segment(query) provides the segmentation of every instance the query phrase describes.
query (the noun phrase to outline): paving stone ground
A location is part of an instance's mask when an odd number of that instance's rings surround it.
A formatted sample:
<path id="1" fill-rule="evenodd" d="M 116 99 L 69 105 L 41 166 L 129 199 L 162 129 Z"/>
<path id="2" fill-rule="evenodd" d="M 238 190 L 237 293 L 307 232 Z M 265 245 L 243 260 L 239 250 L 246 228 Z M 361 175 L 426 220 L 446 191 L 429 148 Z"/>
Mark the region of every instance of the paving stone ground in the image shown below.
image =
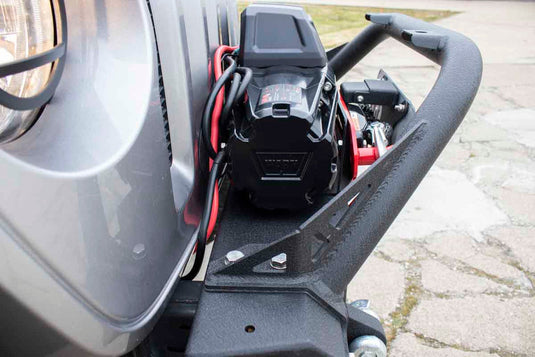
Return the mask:
<path id="1" fill-rule="evenodd" d="M 477 43 L 483 55 L 484 70 L 481 88 L 465 120 L 443 153 L 367 262 L 349 287 L 347 299 L 370 298 L 372 309 L 376 309 L 389 334 L 389 356 L 535 356 L 535 34 L 535 2 L 519 2 L 390 0 L 360 1 L 342 0 L 334 1 L 311 0 L 316 2 L 391 7 L 453 9 L 462 13 L 436 22 L 441 25 L 464 33 Z M 414 54 L 397 42 L 389 40 L 362 61 L 346 78 L 358 80 L 375 76 L 380 68 L 384 68 L 418 107 L 438 75 L 439 67 L 424 58 Z"/>

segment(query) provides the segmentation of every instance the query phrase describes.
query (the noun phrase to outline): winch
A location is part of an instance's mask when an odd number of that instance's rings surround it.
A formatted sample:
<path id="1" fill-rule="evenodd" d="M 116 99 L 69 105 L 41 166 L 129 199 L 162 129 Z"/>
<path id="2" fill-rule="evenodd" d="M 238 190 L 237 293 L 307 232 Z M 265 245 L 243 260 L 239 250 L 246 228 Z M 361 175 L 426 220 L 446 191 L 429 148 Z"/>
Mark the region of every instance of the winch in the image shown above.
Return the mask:
<path id="1" fill-rule="evenodd" d="M 214 83 L 205 105 L 201 125 L 201 158 L 206 152 L 210 159 L 207 163 L 209 169 L 208 186 L 197 239 L 197 252 L 193 267 L 184 278 L 191 279 L 196 275 L 201 266 L 206 240 L 214 231 L 219 211 L 219 185 L 229 176 L 229 196 L 241 197 L 240 206 L 249 211 L 251 204 L 261 209 L 256 212 L 264 218 L 281 210 L 291 210 L 290 216 L 298 217 L 314 210 L 343 193 L 357 178 L 360 166 L 371 165 L 388 151 L 405 130 L 397 124 L 414 112 L 412 105 L 385 72 L 380 71 L 377 79 L 366 79 L 360 82 L 346 82 L 337 87 L 336 77 L 344 74 L 346 62 L 337 59 L 362 56 L 351 43 L 326 53 L 310 17 L 301 7 L 269 4 L 252 4 L 241 13 L 240 46 L 220 45 L 215 52 L 213 62 Z M 347 200 L 347 208 L 355 203 L 358 194 Z"/>
<path id="2" fill-rule="evenodd" d="M 239 64 L 253 70 L 252 79 L 247 87 L 248 98 L 240 117 L 236 115 L 234 137 L 230 144 L 230 161 L 232 165 L 232 181 L 235 186 L 248 192 L 251 202 L 257 206 L 270 209 L 279 208 L 295 209 L 313 204 L 318 194 L 333 188 L 341 169 L 338 141 L 343 139 L 343 126 L 336 122 L 336 104 L 338 99 L 334 75 L 327 65 L 326 53 L 310 18 L 302 9 L 297 7 L 270 5 L 255 5 L 247 8 L 242 14 Z"/>

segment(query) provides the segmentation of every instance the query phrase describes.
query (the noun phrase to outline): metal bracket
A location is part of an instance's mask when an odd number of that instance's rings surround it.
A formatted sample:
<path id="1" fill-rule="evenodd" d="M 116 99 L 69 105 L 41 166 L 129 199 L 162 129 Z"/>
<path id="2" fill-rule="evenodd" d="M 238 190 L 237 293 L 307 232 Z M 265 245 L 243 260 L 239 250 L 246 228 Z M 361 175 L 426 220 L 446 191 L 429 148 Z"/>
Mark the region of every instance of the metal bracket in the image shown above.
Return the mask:
<path id="1" fill-rule="evenodd" d="M 231 263 L 226 262 L 223 257 L 212 262 L 209 268 L 206 283 L 207 288 L 214 288 L 237 284 L 246 287 L 252 287 L 251 282 L 244 283 L 244 276 L 262 276 L 262 280 L 255 289 L 259 287 L 265 287 L 266 283 L 275 286 L 280 286 L 285 281 L 291 280 L 298 284 L 298 275 L 318 271 L 329 260 L 337 259 L 335 255 L 331 254 L 341 240 L 352 238 L 344 234 L 360 212 L 366 209 L 372 196 L 379 190 L 381 182 L 390 174 L 393 167 L 402 158 L 403 152 L 409 148 L 412 141 L 424 124 L 416 126 L 399 142 L 361 176 L 346 187 L 300 226 L 295 232 L 277 240 L 268 245 L 252 244 L 241 246 L 238 250 L 245 254 L 243 258 Z M 287 253 L 287 270 L 273 270 L 269 265 L 269 259 L 282 253 Z M 239 279 L 232 279 L 238 275 Z"/>
<path id="2" fill-rule="evenodd" d="M 357 337 L 365 335 L 374 336 L 386 343 L 385 334 L 379 319 L 345 303 L 345 287 L 354 274 L 353 270 L 365 261 L 371 250 L 365 249 L 354 252 L 353 266 L 346 266 L 341 256 L 349 252 L 338 249 L 343 242 L 356 239 L 361 225 L 367 223 L 358 219 L 373 205 L 374 196 L 382 193 L 382 183 L 390 178 L 402 164 L 405 155 L 423 134 L 425 123 L 419 123 L 401 140 L 362 175 L 347 186 L 303 223 L 292 233 L 266 243 L 247 244 L 249 236 L 241 235 L 232 228 L 234 224 L 239 224 L 241 229 L 255 230 L 255 222 L 248 221 L 246 216 L 232 212 L 232 217 L 240 223 L 228 223 L 223 219 L 220 235 L 215 243 L 213 258 L 209 265 L 204 289 L 188 346 L 187 355 L 237 355 L 251 353 L 285 355 L 293 355 L 297 351 L 302 351 L 315 355 L 342 355 L 348 348 L 348 342 Z M 282 253 L 287 255 L 286 269 L 275 269 L 270 265 L 271 259 Z M 243 255 L 234 253 L 230 260 L 227 254 L 222 252 L 219 245 L 225 245 L 225 250 L 240 251 Z M 217 335 L 225 336 L 224 340 L 209 338 Z M 222 240 L 232 238 L 232 242 Z"/>
<path id="3" fill-rule="evenodd" d="M 291 351 L 307 351 L 313 355 L 338 355 L 348 348 L 348 339 L 365 334 L 375 336 L 386 343 L 384 331 L 379 321 L 366 313 L 347 305 L 345 301 L 345 286 L 372 251 L 367 248 L 356 252 L 351 266 L 346 265 L 342 256 L 350 252 L 340 249 L 341 243 L 356 239 L 365 222 L 359 219 L 373 204 L 374 196 L 382 194 L 383 182 L 392 178 L 397 168 L 401 167 L 405 155 L 423 134 L 425 123 L 419 123 L 401 140 L 362 175 L 325 204 L 294 231 L 281 238 L 274 237 L 266 243 L 249 243 L 250 237 L 238 233 L 232 226 L 238 224 L 240 229 L 270 231 L 260 225 L 262 220 L 253 222 L 238 212 L 232 212 L 233 222 L 227 223 L 223 217 L 220 234 L 214 248 L 215 252 L 209 266 L 198 314 L 188 346 L 188 355 L 200 355 L 204 353 L 240 355 L 240 346 L 248 346 L 248 351 L 259 351 L 281 355 Z M 284 252 L 287 257 L 285 269 L 275 269 L 270 265 L 272 258 Z M 224 329 L 226 338 L 211 343 L 209 337 Z M 241 252 L 236 259 L 228 259 L 226 252 L 235 250 Z M 319 323 L 328 328 L 329 332 L 314 327 Z M 281 335 L 275 341 L 271 341 L 274 331 Z M 290 316 L 283 316 L 286 309 Z M 270 220 L 272 226 L 278 224 Z"/>

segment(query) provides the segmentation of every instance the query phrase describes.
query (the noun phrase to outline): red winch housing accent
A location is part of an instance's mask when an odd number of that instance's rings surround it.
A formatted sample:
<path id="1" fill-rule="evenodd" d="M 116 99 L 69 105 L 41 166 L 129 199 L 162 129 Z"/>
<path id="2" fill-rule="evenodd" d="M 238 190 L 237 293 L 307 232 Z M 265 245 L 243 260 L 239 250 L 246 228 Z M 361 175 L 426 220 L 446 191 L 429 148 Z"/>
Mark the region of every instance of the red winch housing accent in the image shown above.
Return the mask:
<path id="1" fill-rule="evenodd" d="M 356 179 L 358 174 L 358 165 L 370 165 L 374 163 L 379 157 L 379 155 L 377 147 L 361 148 L 358 147 L 357 138 L 357 133 L 360 129 L 358 121 L 352 117 L 341 93 L 339 94 L 340 102 L 343 109 L 349 125 L 350 134 L 351 138 L 350 143 L 351 154 L 350 159 L 352 167 L 352 172 L 353 176 L 352 179 Z M 388 146 L 387 149 L 391 149 L 391 146 Z"/>

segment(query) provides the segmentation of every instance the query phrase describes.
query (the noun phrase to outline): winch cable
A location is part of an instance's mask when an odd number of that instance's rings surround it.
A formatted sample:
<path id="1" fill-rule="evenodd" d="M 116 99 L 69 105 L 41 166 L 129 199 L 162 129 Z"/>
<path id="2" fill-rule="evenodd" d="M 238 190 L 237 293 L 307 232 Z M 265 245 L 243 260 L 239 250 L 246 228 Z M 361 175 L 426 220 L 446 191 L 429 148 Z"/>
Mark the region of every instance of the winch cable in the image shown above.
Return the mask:
<path id="1" fill-rule="evenodd" d="M 246 89 L 252 78 L 253 72 L 250 68 L 246 67 L 238 67 L 236 71 L 241 74 L 243 75 L 242 81 L 237 94 L 236 99 L 237 102 L 241 100 L 245 93 Z"/>
<path id="2" fill-rule="evenodd" d="M 211 142 L 216 151 L 218 150 L 219 142 L 219 119 L 223 105 L 224 97 L 224 89 L 220 89 L 217 96 L 212 115 L 211 132 Z M 214 68 L 214 74 L 216 82 L 222 75 L 223 71 L 222 61 L 223 55 L 237 50 L 237 46 L 232 47 L 230 46 L 219 46 L 215 51 L 213 64 Z M 210 217 L 209 227 L 206 239 L 211 236 L 216 224 L 219 207 L 219 192 L 217 189 L 214 195 Z M 212 164 L 212 160 L 210 160 L 210 168 Z"/>
<path id="3" fill-rule="evenodd" d="M 229 57 L 226 58 L 229 60 L 230 65 L 217 80 L 211 92 L 210 93 L 205 106 L 202 119 L 201 128 L 204 144 L 211 159 L 215 159 L 217 153 L 219 137 L 219 118 L 221 114 L 221 109 L 218 110 L 217 116 L 215 116 L 214 107 L 219 91 L 222 90 L 225 84 L 235 72 L 237 66 L 235 61 Z M 215 130 L 214 126 L 214 121 L 218 122 Z M 216 136 L 214 141 L 214 130 L 216 131 L 215 136 Z"/>
<path id="4" fill-rule="evenodd" d="M 212 116 L 212 121 L 211 140 L 215 150 L 218 150 L 219 140 L 219 118 L 222 109 L 224 98 L 224 90 L 220 90 L 217 97 Z M 238 50 L 237 46 L 232 47 L 230 46 L 219 46 L 214 55 L 214 63 L 213 61 L 215 79 L 218 80 L 222 75 L 223 70 L 222 61 L 223 55 Z M 210 221 L 207 239 L 210 237 L 216 225 L 219 208 L 219 191 L 216 191 L 214 195 L 214 199 L 210 216 Z M 212 162 L 210 159 L 210 167 Z"/>
<path id="5" fill-rule="evenodd" d="M 237 98 L 237 95 L 241 86 L 241 76 L 237 71 L 233 77 L 232 83 L 229 90 L 224 107 L 223 108 L 220 118 L 220 124 L 221 128 L 226 128 L 228 121 L 228 117 L 234 105 Z"/>
<path id="6" fill-rule="evenodd" d="M 222 87 L 217 93 L 217 95 L 213 109 L 212 116 L 211 128 L 210 133 L 210 141 L 213 147 L 217 152 L 219 144 L 219 119 L 223 107 L 224 97 L 224 90 Z M 222 60 L 225 54 L 229 54 L 236 50 L 237 50 L 238 46 L 228 46 L 224 45 L 218 47 L 215 52 L 213 62 L 214 75 L 216 82 L 223 75 L 223 71 Z"/>
<path id="7" fill-rule="evenodd" d="M 204 257 L 206 242 L 211 235 L 216 225 L 219 206 L 219 188 L 218 181 L 219 171 L 224 168 L 225 150 L 218 152 L 219 146 L 219 128 L 225 97 L 225 90 L 224 86 L 232 76 L 234 91 L 234 99 L 227 98 L 228 109 L 225 115 L 229 114 L 234 104 L 243 97 L 247 86 L 252 76 L 252 71 L 247 68 L 237 68 L 236 62 L 228 54 L 237 51 L 237 47 L 221 46 L 215 52 L 213 61 L 215 82 L 205 106 L 201 123 L 201 138 L 210 157 L 209 162 L 210 172 L 206 199 L 197 237 L 196 252 L 193 267 L 182 279 L 191 280 L 199 273 Z M 222 63 L 223 59 L 230 65 L 224 72 Z M 244 74 L 244 82 L 236 71 Z"/>
<path id="8" fill-rule="evenodd" d="M 222 113 L 220 117 L 220 129 L 228 129 L 230 115 L 234 106 L 245 100 L 245 93 L 246 89 L 252 78 L 253 73 L 251 69 L 246 67 L 238 67 L 232 81 L 232 85 L 227 96 L 224 107 Z"/>
<path id="9" fill-rule="evenodd" d="M 220 171 L 224 166 L 226 151 L 222 150 L 217 154 L 212 166 L 209 176 L 208 188 L 205 200 L 205 204 L 201 220 L 197 237 L 197 249 L 193 265 L 188 274 L 182 277 L 182 279 L 191 280 L 198 274 L 202 265 L 205 252 L 206 242 L 206 237 L 208 237 L 209 224 L 214 196 L 217 191 L 218 193 L 217 182 Z"/>

